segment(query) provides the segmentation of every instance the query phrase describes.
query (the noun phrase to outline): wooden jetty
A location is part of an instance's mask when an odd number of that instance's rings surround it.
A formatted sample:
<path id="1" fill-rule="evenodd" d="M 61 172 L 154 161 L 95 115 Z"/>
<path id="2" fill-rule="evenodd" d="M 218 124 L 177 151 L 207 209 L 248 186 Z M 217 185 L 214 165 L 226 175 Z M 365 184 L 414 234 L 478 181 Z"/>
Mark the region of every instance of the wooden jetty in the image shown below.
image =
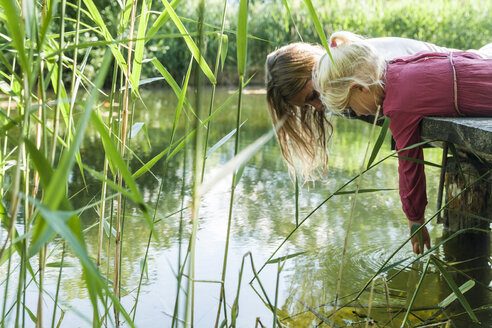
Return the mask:
<path id="1" fill-rule="evenodd" d="M 421 135 L 424 140 L 441 140 L 433 145 L 443 147 L 443 155 L 441 177 L 438 198 L 438 207 L 447 204 L 445 209 L 438 217 L 438 222 L 443 224 L 451 231 L 456 231 L 465 228 L 476 227 L 488 230 L 492 219 L 492 118 L 448 118 L 426 117 L 421 124 Z M 456 151 L 450 152 L 449 144 L 453 145 Z"/>
<path id="2" fill-rule="evenodd" d="M 492 219 L 492 118 L 459 118 L 425 117 L 421 124 L 421 136 L 423 140 L 432 141 L 431 146 L 443 148 L 443 154 L 439 192 L 437 196 L 438 210 L 445 204 L 445 209 L 438 214 L 437 222 L 442 223 L 452 232 L 465 228 L 477 227 L 483 229 L 489 229 Z M 374 121 L 374 116 L 359 116 L 358 119 L 371 123 Z M 377 123 L 382 124 L 382 119 Z"/>

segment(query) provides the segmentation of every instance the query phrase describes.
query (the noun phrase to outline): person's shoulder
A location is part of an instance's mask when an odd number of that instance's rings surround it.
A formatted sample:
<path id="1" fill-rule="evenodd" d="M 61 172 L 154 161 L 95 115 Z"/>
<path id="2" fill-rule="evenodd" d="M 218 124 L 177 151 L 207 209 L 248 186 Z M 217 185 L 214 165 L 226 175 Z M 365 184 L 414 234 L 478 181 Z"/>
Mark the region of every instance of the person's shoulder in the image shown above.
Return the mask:
<path id="1" fill-rule="evenodd" d="M 422 41 L 411 39 L 399 37 L 381 37 L 379 38 L 367 39 L 366 41 L 376 49 L 386 60 L 390 60 L 399 57 L 413 55 L 419 52 L 425 51 L 438 52 L 447 52 L 451 50 L 447 48 L 438 46 L 434 44 Z"/>

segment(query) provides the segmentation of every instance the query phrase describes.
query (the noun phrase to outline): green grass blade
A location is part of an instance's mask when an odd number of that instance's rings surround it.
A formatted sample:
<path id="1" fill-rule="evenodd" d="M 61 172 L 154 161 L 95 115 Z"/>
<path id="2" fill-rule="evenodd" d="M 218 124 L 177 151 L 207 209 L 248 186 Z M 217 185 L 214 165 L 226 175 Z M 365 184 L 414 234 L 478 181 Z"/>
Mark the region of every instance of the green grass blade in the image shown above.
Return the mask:
<path id="1" fill-rule="evenodd" d="M 419 290 L 423 282 L 423 280 L 427 272 L 431 259 L 431 257 L 429 257 L 426 263 L 423 271 L 421 275 L 418 283 L 407 308 L 404 318 L 402 322 L 401 327 L 404 327 L 408 319 L 408 317 L 412 308 Z"/>
<path id="2" fill-rule="evenodd" d="M 400 159 L 409 160 L 407 161 L 415 162 L 421 164 L 435 167 L 440 168 L 441 168 L 441 165 L 434 163 L 423 160 L 418 159 L 409 157 L 401 156 L 394 156 Z"/>
<path id="3" fill-rule="evenodd" d="M 207 151 L 206 158 L 209 158 L 216 150 L 230 139 L 236 133 L 237 129 L 232 130 L 232 131 L 222 138 Z M 240 128 L 243 126 L 246 121 L 245 120 L 242 124 L 241 122 Z"/>
<path id="4" fill-rule="evenodd" d="M 31 69 L 28 63 L 27 56 L 25 52 L 25 48 L 24 43 L 25 33 L 24 26 L 21 22 L 23 21 L 21 17 L 19 8 L 16 0 L 1 0 L 0 3 L 3 9 L 5 16 L 6 20 L 6 24 L 8 28 L 10 33 L 9 35 L 12 39 L 14 46 L 17 51 L 18 60 L 23 70 L 27 74 L 29 74 Z"/>
<path id="5" fill-rule="evenodd" d="M 186 29 L 172 7 L 167 0 L 162 0 L 165 7 L 174 23 L 182 35 L 182 37 L 185 41 L 191 53 L 195 59 L 198 63 L 204 74 L 205 74 L 212 84 L 216 84 L 216 79 L 213 73 L 210 69 L 204 58 L 204 56 L 200 55 L 200 51 L 194 42 Z"/>
<path id="6" fill-rule="evenodd" d="M 138 201 L 138 198 L 134 197 L 134 194 L 132 193 L 128 190 L 122 187 L 118 186 L 118 184 L 113 182 L 113 180 L 109 179 L 108 179 L 102 174 L 87 166 L 84 166 L 84 169 L 88 171 L 89 173 L 100 181 L 105 183 L 115 191 L 122 194 L 124 196 L 125 196 L 134 201 Z"/>
<path id="7" fill-rule="evenodd" d="M 153 37 L 169 18 L 169 14 L 167 10 L 166 10 L 161 13 L 152 26 L 146 35 L 146 42 L 148 42 Z M 171 2 L 170 6 L 174 9 L 178 6 L 177 5 L 183 0 L 175 0 Z"/>
<path id="8" fill-rule="evenodd" d="M 390 119 L 387 117 L 385 117 L 380 133 L 376 142 L 374 146 L 367 165 L 368 169 L 374 161 L 377 155 L 386 136 L 389 127 Z"/>
<path id="9" fill-rule="evenodd" d="M 475 314 L 471 308 L 468 302 L 454 281 L 451 276 L 440 262 L 440 260 L 431 255 L 431 259 L 441 273 L 443 277 L 446 281 L 456 297 L 460 302 L 463 307 L 474 323 L 479 323 L 479 321 Z"/>
<path id="10" fill-rule="evenodd" d="M 325 33 L 317 15 L 311 0 L 304 0 L 304 2 L 310 14 L 311 19 L 315 26 L 315 28 L 320 39 L 321 43 L 326 50 L 332 61 L 333 63 L 333 58 L 329 48 Z"/>
<path id="11" fill-rule="evenodd" d="M 123 56 L 114 42 L 114 40 L 96 6 L 92 0 L 83 0 L 88 10 L 93 21 L 97 24 L 101 31 L 102 35 L 106 41 L 110 42 L 109 47 L 122 72 L 126 74 L 127 69 L 127 65 L 125 60 Z M 131 73 L 128 78 L 132 86 L 132 90 L 137 97 L 141 99 L 138 89 L 138 84 L 133 77 Z"/>
<path id="12" fill-rule="evenodd" d="M 23 303 L 24 309 L 26 309 L 30 318 L 35 325 L 36 323 L 36 317 L 32 311 L 24 304 Z"/>
<path id="13" fill-rule="evenodd" d="M 174 121 L 172 129 L 171 138 L 170 137 L 171 143 L 172 143 L 174 139 L 176 130 L 177 129 L 179 120 L 183 106 L 184 102 L 186 98 L 186 93 L 189 82 L 190 76 L 191 76 L 192 66 L 193 61 L 190 61 L 187 73 L 185 77 L 185 80 L 182 87 L 181 92 L 178 98 L 178 103 L 176 107 Z"/>
<path id="14" fill-rule="evenodd" d="M 389 188 L 376 188 L 372 189 L 359 189 L 358 191 L 354 190 L 346 191 L 338 191 L 332 194 L 334 195 L 338 195 L 355 194 L 356 192 L 360 194 L 363 193 L 367 193 L 383 191 L 392 191 L 397 190 L 399 189 Z"/>
<path id="15" fill-rule="evenodd" d="M 80 220 L 77 220 L 78 224 L 78 229 L 69 228 L 67 221 L 76 216 L 74 211 L 54 211 L 43 205 L 38 203 L 37 207 L 43 217 L 53 228 L 57 233 L 61 235 L 81 262 L 83 269 L 84 277 L 88 286 L 89 296 L 93 305 L 93 309 L 97 311 L 97 298 L 104 303 L 103 289 L 119 309 L 131 327 L 134 327 L 134 325 L 125 309 L 119 303 L 117 298 L 110 292 L 98 270 L 90 258 L 85 245 L 80 224 Z"/>
<path id="16" fill-rule="evenodd" d="M 132 175 L 133 179 L 136 179 L 142 175 L 150 170 L 164 155 L 168 153 L 171 147 L 172 146 L 169 146 L 161 152 L 146 163 Z"/>
<path id="17" fill-rule="evenodd" d="M 237 28 L 237 57 L 238 73 L 240 77 L 245 75 L 246 68 L 247 48 L 247 42 L 248 20 L 248 14 L 249 0 L 240 0 Z"/>
<path id="18" fill-rule="evenodd" d="M 444 308 L 448 307 L 453 301 L 457 299 L 457 297 L 455 293 L 451 293 L 451 294 L 438 304 L 439 307 Z M 473 280 L 469 280 L 463 284 L 459 287 L 460 292 L 464 294 L 464 293 L 468 291 L 475 286 L 475 281 Z"/>
<path id="19" fill-rule="evenodd" d="M 85 109 L 79 120 L 78 128 L 71 147 L 63 155 L 58 166 L 48 184 L 45 190 L 45 195 L 42 203 L 53 210 L 58 209 L 60 204 L 65 197 L 65 188 L 60 188 L 60 185 L 66 185 L 74 163 L 76 153 L 78 152 L 83 140 L 86 128 L 89 122 L 92 110 L 98 94 L 97 90 L 93 89 L 89 98 L 86 103 Z M 37 253 L 44 243 L 53 236 L 52 234 L 46 235 L 45 231 L 47 227 L 46 223 L 42 220 L 38 220 L 35 225 L 34 232 L 33 243 L 38 249 L 31 247 L 31 255 Z M 96 85 L 102 85 L 108 69 L 111 59 L 110 53 L 107 51 L 105 55 L 98 75 L 96 81 Z M 39 237 L 44 236 L 42 241 Z"/>
<path id="20" fill-rule="evenodd" d="M 290 7 L 288 4 L 287 0 L 282 0 L 283 3 L 291 20 L 298 35 L 301 41 L 303 40 L 301 34 L 300 34 L 295 21 L 293 17 L 291 12 Z M 289 30 L 285 31 L 288 32 L 288 31 Z"/>
<path id="21" fill-rule="evenodd" d="M 104 124 L 98 115 L 93 112 L 91 118 L 91 122 L 94 127 L 98 132 L 102 140 L 104 140 L 107 147 L 105 150 L 109 159 L 110 157 L 115 166 L 119 171 L 130 191 L 133 195 L 132 197 L 138 205 L 143 212 L 145 218 L 150 228 L 153 230 L 153 224 L 151 219 L 149 215 L 142 197 L 134 180 L 127 166 L 125 160 L 121 156 L 112 142 L 108 132 L 106 129 Z"/>
<path id="22" fill-rule="evenodd" d="M 220 56 L 221 68 L 223 71 L 225 61 L 227 56 L 228 50 L 228 38 L 227 34 L 222 34 L 221 43 L 221 45 L 220 50 L 221 48 Z"/>
<path id="23" fill-rule="evenodd" d="M 292 258 L 302 255 L 308 252 L 302 251 L 304 252 L 299 252 L 295 253 L 280 257 L 273 259 L 270 260 L 265 263 L 270 264 L 271 264 L 285 261 Z"/>
<path id="24" fill-rule="evenodd" d="M 416 234 L 420 248 L 422 250 L 424 250 L 424 244 L 423 242 L 421 228 L 417 233 L 415 232 L 420 228 L 421 224 L 417 223 L 413 223 L 411 226 L 410 234 L 413 235 L 415 235 Z"/>
<path id="25" fill-rule="evenodd" d="M 311 18 L 311 20 L 314 24 L 322 45 L 327 50 L 331 58 L 331 55 L 329 51 L 329 48 L 325 33 L 322 26 L 316 13 L 316 11 L 311 1 L 312 0 L 304 0 L 304 3 L 308 10 Z"/>
<path id="26" fill-rule="evenodd" d="M 164 66 L 155 58 L 151 61 L 155 67 L 173 90 L 177 97 L 179 99 L 181 95 L 182 94 L 181 89 L 178 84 L 172 76 Z M 195 111 L 193 109 L 187 98 L 184 98 L 184 101 L 187 107 L 193 112 Z"/>
<path id="27" fill-rule="evenodd" d="M 135 44 L 135 53 L 133 63 L 132 71 L 132 75 L 136 83 L 139 83 L 140 80 L 143 58 L 145 42 L 145 35 L 148 23 L 149 17 L 148 11 L 152 5 L 152 0 L 143 0 L 141 4 L 141 10 L 137 34 L 137 38 Z"/>
<path id="28" fill-rule="evenodd" d="M 147 172 L 170 150 L 171 146 L 170 146 L 157 155 L 135 172 L 133 176 L 135 179 Z M 222 110 L 227 107 L 227 106 L 234 98 L 238 93 L 237 89 L 233 94 L 228 97 L 224 103 L 220 106 L 206 119 L 201 123 L 200 127 L 204 126 L 212 119 Z M 168 160 L 172 158 L 179 150 L 183 148 L 186 143 L 194 136 L 195 131 L 191 131 L 187 136 L 183 138 L 179 141 L 174 144 L 178 145 L 168 157 L 167 155 Z M 252 80 L 250 79 L 244 84 L 246 85 Z"/>

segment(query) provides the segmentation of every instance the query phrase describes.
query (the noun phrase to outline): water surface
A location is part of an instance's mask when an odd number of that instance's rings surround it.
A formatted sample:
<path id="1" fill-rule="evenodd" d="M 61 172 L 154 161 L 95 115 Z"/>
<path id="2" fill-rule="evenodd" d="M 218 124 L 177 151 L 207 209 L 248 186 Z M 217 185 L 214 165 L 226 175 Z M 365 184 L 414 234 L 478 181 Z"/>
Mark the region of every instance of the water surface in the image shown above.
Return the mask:
<path id="1" fill-rule="evenodd" d="M 275 302 L 276 283 L 279 276 L 277 303 L 282 321 L 294 327 L 317 326 L 331 309 L 335 298 L 338 276 L 354 195 L 339 195 L 331 198 L 304 222 L 273 258 L 300 252 L 304 253 L 286 261 L 280 273 L 276 264 L 267 264 L 259 276 L 271 302 Z M 187 148 L 168 163 L 165 173 L 163 161 L 137 180 L 145 201 L 157 209 L 156 236 L 150 241 L 148 272 L 144 277 L 134 321 L 138 327 L 169 327 L 176 299 L 178 260 L 183 260 L 191 229 L 189 205 L 191 194 L 193 149 Z M 237 290 L 237 282 L 243 256 L 250 251 L 257 271 L 296 226 L 295 189 L 275 139 L 271 139 L 247 164 L 235 194 L 226 281 L 226 297 L 229 315 Z M 408 225 L 401 208 L 397 188 L 397 159 L 390 158 L 363 176 L 360 188 L 382 188 L 391 190 L 359 194 L 354 212 L 343 269 L 339 304 L 343 304 L 354 296 L 408 237 Z M 212 327 L 215 321 L 219 295 L 219 285 L 225 245 L 231 185 L 231 175 L 215 182 L 214 187 L 202 198 L 196 249 L 196 278 L 207 282 L 196 282 L 195 327 Z M 330 155 L 330 167 L 324 181 L 302 185 L 299 201 L 299 222 L 344 183 L 358 174 L 369 138 L 371 126 L 361 121 L 332 118 L 335 129 Z M 390 318 L 398 327 L 419 279 L 423 261 L 404 267 L 414 256 L 406 244 L 389 262 L 402 264 L 388 271 L 375 282 L 371 314 L 377 325 L 391 327 Z M 466 294 L 473 308 L 491 303 L 489 255 L 490 240 L 474 236 L 454 240 L 438 250 L 435 255 L 458 266 L 465 273 L 451 272 L 459 286 L 468 279 L 466 275 L 477 278 L 478 284 Z M 145 122 L 148 138 L 141 131 L 131 142 L 130 148 L 145 163 L 168 146 L 176 103 L 174 94 L 168 91 L 143 91 L 144 105 L 136 105 L 134 122 Z M 150 229 L 137 210 L 128 202 L 124 224 L 122 263 L 122 285 L 127 293 L 121 300 L 128 310 L 133 306 Z M 77 260 L 70 253 L 66 261 L 75 266 L 64 269 L 61 294 L 62 306 L 66 311 L 61 327 L 88 327 L 92 313 Z M 245 263 L 240 292 L 238 327 L 254 327 L 258 317 L 264 326 L 273 326 L 273 316 L 256 293 L 261 291 L 257 283 L 249 284 L 253 276 L 249 259 Z M 259 92 L 245 95 L 240 144 L 242 149 L 270 130 L 271 126 L 264 95 Z M 419 310 L 409 317 L 414 325 L 437 315 L 436 305 L 450 294 L 450 288 L 432 265 L 414 305 Z M 86 190 L 77 168 L 72 175 L 71 194 L 81 190 L 73 200 L 74 207 L 80 208 L 100 198 L 100 183 L 86 173 Z M 209 146 L 214 144 L 234 129 L 237 103 L 235 98 L 212 122 Z M 368 291 L 336 315 L 336 325 L 364 324 L 370 297 Z M 233 156 L 234 143 L 232 138 L 211 155 L 206 162 L 205 181 L 214 177 Z M 83 161 L 99 171 L 103 168 L 104 153 L 98 136 L 89 132 L 81 151 Z M 97 210 L 93 208 L 82 213 L 89 250 L 95 256 L 97 245 Z M 439 169 L 426 168 L 429 203 L 426 214 L 429 218 L 435 211 Z M 469 327 L 469 320 L 456 301 L 449 310 L 439 315 L 436 320 L 452 319 L 455 327 Z M 46 272 L 47 290 L 54 294 L 58 268 L 48 268 Z M 430 232 L 434 245 L 444 238 L 442 226 L 431 223 Z M 492 313 L 489 309 L 476 313 L 484 324 L 492 325 Z M 25 303 L 34 311 L 36 307 L 37 291 L 33 287 Z M 425 154 L 427 160 L 439 163 L 441 151 L 428 149 Z M 62 247 L 54 242 L 49 262 L 59 261 Z M 391 310 L 388 314 L 382 281 L 387 279 Z M 226 89 L 220 89 L 215 104 L 221 104 L 231 93 Z M 386 140 L 379 158 L 389 153 L 390 141 Z M 135 157 L 131 160 L 131 171 L 136 171 L 141 165 Z M 177 133 L 179 138 L 185 134 L 185 124 L 181 124 Z M 51 300 L 45 296 L 47 313 L 51 313 Z M 105 272 L 108 255 L 105 245 L 103 267 Z M 108 267 L 112 267 L 114 254 L 111 248 Z M 208 108 L 208 95 L 204 94 L 203 107 Z M 158 199 L 160 180 L 164 189 Z M 49 325 L 51 317 L 46 315 L 45 321 Z M 473 261 L 459 262 L 472 257 Z M 355 189 L 355 183 L 346 189 Z M 180 317 L 185 315 L 181 306 Z"/>

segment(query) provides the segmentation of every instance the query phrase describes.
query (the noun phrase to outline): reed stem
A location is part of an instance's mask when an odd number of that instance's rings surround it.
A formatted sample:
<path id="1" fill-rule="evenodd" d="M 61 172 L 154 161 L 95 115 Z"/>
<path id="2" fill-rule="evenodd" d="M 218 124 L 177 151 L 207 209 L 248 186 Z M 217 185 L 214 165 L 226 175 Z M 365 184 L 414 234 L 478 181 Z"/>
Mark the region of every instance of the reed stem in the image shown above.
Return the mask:
<path id="1" fill-rule="evenodd" d="M 121 143 L 121 147 L 120 151 L 123 159 L 125 157 L 126 139 L 128 131 L 128 120 L 129 112 L 128 108 L 129 102 L 129 83 L 131 68 L 133 45 L 133 35 L 134 29 L 136 8 L 137 4 L 137 0 L 132 0 L 131 14 L 129 34 L 128 52 L 127 59 L 127 69 L 125 79 L 125 84 L 123 100 L 123 105 L 120 137 Z M 120 193 L 118 196 L 116 231 L 115 246 L 115 260 L 114 285 L 113 287 L 114 293 L 119 300 L 120 298 L 120 285 L 119 287 L 121 265 L 120 261 L 121 245 L 121 223 L 122 201 L 122 197 Z M 118 308 L 114 307 L 115 323 L 117 328 L 120 325 Z M 123 184 L 123 178 L 120 173 L 118 176 L 118 186 L 121 188 Z"/>

